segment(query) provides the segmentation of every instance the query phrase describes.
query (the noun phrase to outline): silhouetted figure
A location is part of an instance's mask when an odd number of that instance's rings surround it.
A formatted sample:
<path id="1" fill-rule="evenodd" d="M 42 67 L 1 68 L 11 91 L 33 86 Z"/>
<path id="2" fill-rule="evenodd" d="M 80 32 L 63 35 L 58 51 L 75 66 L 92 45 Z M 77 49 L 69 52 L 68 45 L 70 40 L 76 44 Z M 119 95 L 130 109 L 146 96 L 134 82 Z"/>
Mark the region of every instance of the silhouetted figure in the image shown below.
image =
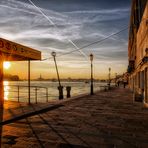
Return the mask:
<path id="1" fill-rule="evenodd" d="M 117 84 L 118 88 L 120 84 L 120 81 L 118 81 Z"/>
<path id="2" fill-rule="evenodd" d="M 123 85 L 125 89 L 126 83 L 127 82 L 123 82 Z"/>
<path id="3" fill-rule="evenodd" d="M 125 88 L 128 83 L 127 79 L 123 79 L 123 87 Z"/>

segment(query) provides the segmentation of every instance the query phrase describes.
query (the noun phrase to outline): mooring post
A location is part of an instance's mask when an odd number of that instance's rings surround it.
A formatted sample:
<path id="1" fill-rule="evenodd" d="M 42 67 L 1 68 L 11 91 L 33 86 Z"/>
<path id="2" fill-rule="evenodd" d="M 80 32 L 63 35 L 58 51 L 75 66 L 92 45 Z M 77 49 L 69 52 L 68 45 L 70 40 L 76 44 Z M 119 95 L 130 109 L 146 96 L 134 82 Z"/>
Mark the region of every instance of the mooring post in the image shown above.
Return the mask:
<path id="1" fill-rule="evenodd" d="M 71 96 L 71 92 L 70 94 L 71 90 L 71 86 L 67 86 L 66 88 L 67 94 L 67 98 L 70 98 Z"/>

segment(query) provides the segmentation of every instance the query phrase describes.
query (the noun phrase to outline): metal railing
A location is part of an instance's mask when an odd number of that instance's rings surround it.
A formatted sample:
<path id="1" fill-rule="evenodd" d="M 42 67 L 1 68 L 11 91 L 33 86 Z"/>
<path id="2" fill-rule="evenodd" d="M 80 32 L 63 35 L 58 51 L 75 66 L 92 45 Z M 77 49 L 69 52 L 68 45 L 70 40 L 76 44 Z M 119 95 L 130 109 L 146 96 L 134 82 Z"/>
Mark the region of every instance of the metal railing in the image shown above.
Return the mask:
<path id="1" fill-rule="evenodd" d="M 10 98 L 14 97 L 15 99 L 15 101 L 21 102 L 25 102 L 28 100 L 23 101 L 25 96 L 26 99 L 28 99 L 28 86 L 22 85 L 5 85 L 4 88 L 4 94 L 7 93 L 15 93 L 15 97 L 14 96 L 13 94 L 11 97 L 8 98 Z M 48 89 L 47 87 L 35 86 L 30 86 L 31 92 L 30 91 L 31 95 L 31 102 L 34 102 L 37 104 L 38 102 L 38 98 L 39 96 L 41 100 L 41 97 L 44 97 L 46 101 L 44 102 L 48 102 Z M 32 101 L 32 97 L 35 100 L 33 101 Z M 8 88 L 8 86 L 9 87 L 9 91 Z M 23 95 L 20 94 L 23 93 Z M 7 89 L 5 89 L 6 87 Z M 42 89 L 42 93 L 41 91 Z M 43 91 L 44 89 L 44 93 Z M 23 100 L 20 100 L 21 99 Z"/>
<path id="2" fill-rule="evenodd" d="M 51 101 L 56 101 L 58 98 L 58 91 L 56 86 L 54 89 L 55 92 L 52 92 L 54 91 L 49 88 L 51 87 L 43 86 L 38 86 L 34 85 L 30 86 L 30 101 L 29 99 L 29 95 L 28 88 L 29 86 L 25 85 L 17 85 L 13 84 L 15 85 L 4 85 L 4 94 L 9 93 L 9 94 L 3 96 L 7 97 L 4 99 L 7 100 L 21 102 L 36 103 L 36 104 L 40 102 L 43 103 Z M 80 94 L 87 93 L 89 92 L 89 88 L 85 90 L 82 89 L 78 87 L 77 87 L 75 88 L 74 89 L 74 93 L 73 91 L 72 96 L 75 96 Z M 97 88 L 94 90 L 95 92 L 100 91 L 105 91 L 109 90 L 109 88 L 107 84 L 106 85 L 98 86 L 96 84 L 95 88 Z M 64 98 L 67 98 L 66 95 L 67 92 L 65 91 L 64 94 Z M 66 90 L 66 87 L 64 85 L 65 89 Z M 50 96 L 49 93 L 49 89 L 50 91 Z M 112 88 L 112 85 L 111 86 Z M 5 89 L 6 88 L 8 89 Z"/>

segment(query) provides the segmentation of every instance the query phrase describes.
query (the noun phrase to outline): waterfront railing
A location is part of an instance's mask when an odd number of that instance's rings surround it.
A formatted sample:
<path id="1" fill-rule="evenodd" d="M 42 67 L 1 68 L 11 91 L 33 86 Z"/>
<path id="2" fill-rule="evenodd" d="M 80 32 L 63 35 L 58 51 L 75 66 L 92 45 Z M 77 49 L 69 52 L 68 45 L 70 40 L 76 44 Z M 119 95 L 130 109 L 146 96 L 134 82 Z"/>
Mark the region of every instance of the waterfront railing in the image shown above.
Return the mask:
<path id="1" fill-rule="evenodd" d="M 8 96 L 11 101 L 11 99 L 19 102 L 26 102 L 28 98 L 28 86 L 22 85 L 8 85 L 4 86 L 4 90 L 4 92 L 6 101 L 8 99 L 6 98 L 9 92 L 10 93 L 14 93 L 12 94 L 9 96 Z M 31 92 L 30 91 L 31 95 L 30 94 L 31 98 L 31 103 L 36 103 L 36 105 L 39 101 L 39 99 L 42 99 L 41 103 L 42 102 L 43 102 L 44 99 L 44 102 L 48 102 L 49 95 L 48 91 L 48 87 L 34 86 L 30 86 Z M 10 88 L 12 89 L 8 89 L 8 86 Z M 6 90 L 5 88 L 7 88 Z"/>

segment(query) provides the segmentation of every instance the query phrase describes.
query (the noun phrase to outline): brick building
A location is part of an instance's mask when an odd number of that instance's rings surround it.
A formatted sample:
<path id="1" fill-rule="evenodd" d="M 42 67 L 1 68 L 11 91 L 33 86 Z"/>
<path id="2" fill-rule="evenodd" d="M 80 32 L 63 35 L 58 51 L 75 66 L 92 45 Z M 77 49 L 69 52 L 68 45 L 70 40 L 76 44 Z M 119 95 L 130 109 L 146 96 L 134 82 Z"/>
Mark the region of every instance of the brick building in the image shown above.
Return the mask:
<path id="1" fill-rule="evenodd" d="M 134 99 L 140 100 L 144 102 L 146 104 L 148 104 L 148 0 L 132 0 L 131 13 L 130 23 L 129 32 L 128 54 L 129 60 L 128 72 L 129 74 L 129 86 L 134 93 Z"/>

